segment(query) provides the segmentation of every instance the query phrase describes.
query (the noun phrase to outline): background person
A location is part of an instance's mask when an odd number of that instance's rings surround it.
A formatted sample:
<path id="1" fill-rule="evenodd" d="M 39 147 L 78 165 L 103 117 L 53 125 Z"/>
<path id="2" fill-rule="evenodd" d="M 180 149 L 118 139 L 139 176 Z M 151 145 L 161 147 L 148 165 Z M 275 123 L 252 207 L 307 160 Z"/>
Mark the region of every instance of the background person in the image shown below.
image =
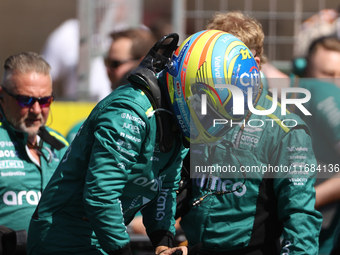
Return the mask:
<path id="1" fill-rule="evenodd" d="M 154 35 L 146 28 L 137 28 L 135 29 L 130 29 L 112 33 L 110 35 L 112 43 L 109 49 L 107 57 L 105 59 L 105 65 L 107 69 L 107 73 L 111 84 L 111 89 L 114 90 L 121 85 L 128 84 L 127 76 L 138 66 L 140 62 L 156 42 Z"/>
<path id="2" fill-rule="evenodd" d="M 340 40 L 332 36 L 318 38 L 312 42 L 308 51 L 304 75 L 305 79 L 294 76 L 291 82 L 291 86 L 298 84 L 299 87 L 307 88 L 311 93 L 311 99 L 306 106 L 313 116 L 304 118 L 313 135 L 313 148 L 318 162 L 323 169 L 325 166 L 328 172 L 331 166 L 335 166 L 340 163 L 339 159 L 340 153 L 340 124 L 339 120 L 340 114 L 340 50 Z M 336 225 L 339 221 L 340 213 L 340 203 L 339 174 L 325 181 L 323 180 L 331 175 L 318 174 L 320 178 L 315 188 L 316 192 L 316 202 L 315 207 L 323 213 L 325 220 L 320 235 L 320 254 L 329 254 L 331 249 L 334 238 Z M 330 207 L 324 207 L 333 203 Z M 307 78 L 317 78 L 317 80 Z"/>
<path id="3" fill-rule="evenodd" d="M 295 67 L 293 70 L 297 75 L 291 75 L 290 77 L 271 66 L 275 71 L 271 73 L 269 69 L 264 68 L 263 70 L 267 77 L 269 76 L 274 78 L 268 80 L 270 88 L 274 81 L 280 80 L 280 84 L 286 87 L 300 87 L 309 90 L 311 94 L 311 98 L 305 106 L 312 116 L 305 116 L 298 110 L 293 108 L 307 124 L 313 136 L 313 149 L 318 163 L 322 169 L 318 174 L 318 179 L 315 186 L 316 196 L 315 208 L 321 211 L 324 217 L 323 225 L 319 236 L 320 245 L 319 254 L 329 254 L 331 250 L 335 231 L 340 213 L 340 200 L 339 178 L 332 178 L 324 181 L 332 176 L 329 166 L 333 167 L 339 164 L 340 124 L 339 120 L 340 104 L 340 89 L 338 88 L 340 71 L 340 40 L 332 36 L 318 38 L 311 43 L 303 62 L 299 67 L 298 62 L 294 59 Z M 324 207 L 334 202 L 338 202 L 328 207 Z M 274 79 L 279 77 L 284 79 Z M 326 174 L 323 169 L 326 169 Z M 333 176 L 338 177 L 338 175 Z"/>
<path id="4" fill-rule="evenodd" d="M 79 41 L 80 36 L 79 27 L 79 21 L 76 19 L 70 19 L 65 21 L 53 31 L 51 33 L 48 37 L 44 45 L 41 53 L 50 65 L 52 67 L 51 74 L 54 86 L 55 94 L 58 99 L 71 100 L 76 100 L 78 78 L 77 71 L 79 59 Z"/>
<path id="5" fill-rule="evenodd" d="M 112 91 L 120 86 L 128 83 L 127 76 L 139 65 L 140 61 L 144 58 L 156 41 L 152 33 L 145 27 L 140 27 L 138 28 L 133 28 L 121 30 L 110 34 L 112 41 L 105 59 L 106 73 L 107 78 L 110 80 Z M 77 133 L 84 120 L 77 123 L 71 128 L 66 137 L 69 143 L 71 142 Z M 103 98 L 111 92 L 107 92 L 102 98 Z"/>
<path id="6" fill-rule="evenodd" d="M 323 81 L 327 82 L 332 83 L 340 87 L 340 41 L 337 37 L 331 36 L 319 38 L 312 43 L 309 49 L 308 54 L 306 60 L 306 68 L 304 77 L 311 78 L 317 78 Z"/>
<path id="7" fill-rule="evenodd" d="M 294 57 L 302 57 L 306 56 L 311 43 L 315 40 L 321 37 L 328 36 L 334 36 L 340 39 L 340 33 L 339 26 L 340 24 L 339 11 L 340 5 L 337 9 L 323 9 L 313 15 L 309 17 L 300 25 L 296 38 L 294 45 Z"/>
<path id="8" fill-rule="evenodd" d="M 80 43 L 80 22 L 76 19 L 68 19 L 50 33 L 44 45 L 41 53 L 50 65 L 52 67 L 51 72 L 55 95 L 57 100 L 71 101 L 77 99 L 78 87 L 79 79 L 78 75 Z M 106 74 L 106 69 L 101 55 L 91 60 L 89 71 L 89 94 L 91 100 L 98 101 L 102 99 L 111 92 L 110 82 Z"/>
<path id="9" fill-rule="evenodd" d="M 45 126 L 53 99 L 52 92 L 52 83 L 49 64 L 38 54 L 31 52 L 23 52 L 7 58 L 4 64 L 4 73 L 0 90 L 0 168 L 1 172 L 0 191 L 1 202 L 0 211 L 0 224 L 16 231 L 21 230 L 28 230 L 29 221 L 44 189 L 66 150 L 68 143 L 59 133 Z"/>

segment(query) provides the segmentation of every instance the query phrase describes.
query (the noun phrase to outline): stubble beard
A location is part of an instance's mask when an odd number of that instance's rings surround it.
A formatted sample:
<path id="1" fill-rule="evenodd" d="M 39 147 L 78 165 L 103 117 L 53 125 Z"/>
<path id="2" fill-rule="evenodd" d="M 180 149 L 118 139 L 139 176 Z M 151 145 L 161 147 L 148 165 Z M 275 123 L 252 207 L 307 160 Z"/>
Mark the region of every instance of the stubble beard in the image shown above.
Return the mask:
<path id="1" fill-rule="evenodd" d="M 25 121 L 28 117 L 27 116 L 19 120 L 14 120 L 13 118 L 10 122 L 14 128 L 20 131 L 27 133 L 30 140 L 34 140 L 34 138 L 38 135 L 39 129 L 39 128 L 45 124 L 45 121 L 43 117 L 42 116 L 38 116 L 41 121 L 40 124 L 35 124 L 27 126 Z"/>

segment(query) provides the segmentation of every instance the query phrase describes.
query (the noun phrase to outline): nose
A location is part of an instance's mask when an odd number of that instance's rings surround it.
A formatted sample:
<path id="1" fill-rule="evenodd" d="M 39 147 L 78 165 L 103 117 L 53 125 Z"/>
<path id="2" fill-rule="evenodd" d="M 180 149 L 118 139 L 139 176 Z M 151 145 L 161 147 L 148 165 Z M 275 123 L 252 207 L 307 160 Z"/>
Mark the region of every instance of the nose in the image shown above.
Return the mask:
<path id="1" fill-rule="evenodd" d="M 30 108 L 30 112 L 31 112 L 37 115 L 41 113 L 42 109 L 37 99 L 32 106 Z"/>

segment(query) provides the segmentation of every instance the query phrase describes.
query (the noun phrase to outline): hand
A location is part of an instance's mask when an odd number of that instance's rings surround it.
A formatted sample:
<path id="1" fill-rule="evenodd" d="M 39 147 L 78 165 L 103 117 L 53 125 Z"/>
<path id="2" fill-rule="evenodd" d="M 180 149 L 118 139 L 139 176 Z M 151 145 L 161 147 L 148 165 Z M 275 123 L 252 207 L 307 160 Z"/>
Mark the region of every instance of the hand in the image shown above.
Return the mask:
<path id="1" fill-rule="evenodd" d="M 157 254 L 162 255 L 188 255 L 188 248 L 185 246 L 179 246 L 181 247 L 176 247 L 167 249 Z"/>

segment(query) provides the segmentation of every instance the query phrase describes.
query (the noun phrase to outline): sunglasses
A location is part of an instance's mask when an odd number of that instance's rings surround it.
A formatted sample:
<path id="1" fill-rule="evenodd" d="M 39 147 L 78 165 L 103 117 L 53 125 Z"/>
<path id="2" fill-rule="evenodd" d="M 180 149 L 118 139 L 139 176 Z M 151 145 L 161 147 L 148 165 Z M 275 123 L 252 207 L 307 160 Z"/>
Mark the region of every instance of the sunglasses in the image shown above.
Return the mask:
<path id="1" fill-rule="evenodd" d="M 13 94 L 5 88 L 6 87 L 1 86 L 5 93 L 16 99 L 18 105 L 22 107 L 32 107 L 37 100 L 42 108 L 47 107 L 49 107 L 51 103 L 52 103 L 54 99 L 53 94 L 52 96 L 44 97 L 38 97 L 40 98 L 27 96 L 19 95 L 15 95 Z"/>
<path id="2" fill-rule="evenodd" d="M 111 68 L 117 68 L 123 64 L 127 63 L 128 62 L 138 60 L 138 58 L 134 58 L 123 61 L 115 60 L 107 58 L 105 58 L 105 63 L 106 67 Z"/>

